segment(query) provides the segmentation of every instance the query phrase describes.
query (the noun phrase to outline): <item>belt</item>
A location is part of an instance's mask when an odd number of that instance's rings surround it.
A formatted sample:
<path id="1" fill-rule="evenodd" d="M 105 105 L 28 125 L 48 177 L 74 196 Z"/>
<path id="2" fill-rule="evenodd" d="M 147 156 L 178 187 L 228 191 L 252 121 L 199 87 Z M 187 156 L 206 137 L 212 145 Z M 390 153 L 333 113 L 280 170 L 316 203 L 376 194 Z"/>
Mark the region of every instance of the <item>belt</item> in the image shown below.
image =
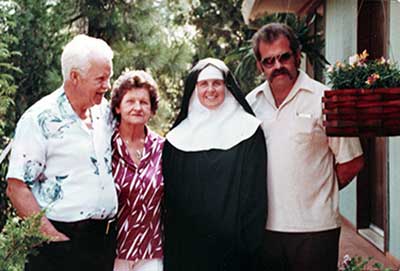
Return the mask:
<path id="1" fill-rule="evenodd" d="M 113 218 L 112 219 L 100 220 L 94 219 L 90 219 L 74 222 L 62 222 L 50 220 L 50 221 L 56 228 L 57 229 L 63 229 L 69 232 L 72 231 L 72 232 L 91 233 L 102 233 L 106 235 L 108 235 L 113 228 L 116 224 L 116 220 L 117 219 Z"/>

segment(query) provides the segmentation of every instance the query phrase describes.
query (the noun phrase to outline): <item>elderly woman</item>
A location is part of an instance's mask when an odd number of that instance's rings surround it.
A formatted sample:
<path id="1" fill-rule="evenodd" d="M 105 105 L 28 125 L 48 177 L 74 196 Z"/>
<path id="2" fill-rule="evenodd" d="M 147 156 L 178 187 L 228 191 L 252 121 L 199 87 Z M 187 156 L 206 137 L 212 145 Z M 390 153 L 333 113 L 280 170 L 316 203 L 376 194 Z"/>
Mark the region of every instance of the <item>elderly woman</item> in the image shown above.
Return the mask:
<path id="1" fill-rule="evenodd" d="M 111 102 L 112 111 L 117 123 L 112 140 L 113 151 L 112 156 L 112 168 L 118 195 L 119 204 L 117 246 L 117 259 L 115 260 L 114 271 L 161 271 L 163 254 L 161 243 L 160 216 L 160 203 L 163 193 L 163 178 L 161 174 L 161 155 L 164 139 L 149 129 L 146 125 L 149 119 L 157 111 L 157 85 L 151 76 L 143 71 L 129 71 L 120 76 L 113 86 Z"/>
<path id="2" fill-rule="evenodd" d="M 181 271 L 246 271 L 255 270 L 257 250 L 261 244 L 266 218 L 266 151 L 263 133 L 260 127 L 260 121 L 256 119 L 231 73 L 221 60 L 207 58 L 198 62 L 191 71 L 186 81 L 181 110 L 171 131 L 167 134 L 163 154 L 163 171 L 165 183 L 165 211 L 163 219 L 165 235 L 164 252 L 164 270 Z"/>

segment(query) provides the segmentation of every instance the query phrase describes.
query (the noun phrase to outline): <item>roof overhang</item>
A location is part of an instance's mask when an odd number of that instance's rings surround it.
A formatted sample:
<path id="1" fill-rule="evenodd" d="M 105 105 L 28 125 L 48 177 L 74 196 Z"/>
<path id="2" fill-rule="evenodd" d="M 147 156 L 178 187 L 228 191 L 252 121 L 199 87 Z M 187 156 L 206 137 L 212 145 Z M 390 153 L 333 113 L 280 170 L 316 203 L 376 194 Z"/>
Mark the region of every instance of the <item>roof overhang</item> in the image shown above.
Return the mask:
<path id="1" fill-rule="evenodd" d="M 243 0 L 242 7 L 242 14 L 244 18 L 245 23 L 247 24 L 257 18 L 262 16 L 267 13 L 270 14 L 272 13 L 285 12 L 295 13 L 299 15 L 304 15 L 321 3 L 321 0 Z"/>

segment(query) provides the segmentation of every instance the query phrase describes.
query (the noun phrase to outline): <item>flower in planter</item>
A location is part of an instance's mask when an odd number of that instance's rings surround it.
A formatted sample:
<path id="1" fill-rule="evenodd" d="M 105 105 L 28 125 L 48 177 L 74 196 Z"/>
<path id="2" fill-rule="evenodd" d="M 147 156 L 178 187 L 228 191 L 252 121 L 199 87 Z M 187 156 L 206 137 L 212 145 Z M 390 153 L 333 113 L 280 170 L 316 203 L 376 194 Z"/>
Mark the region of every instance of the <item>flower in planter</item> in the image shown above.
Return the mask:
<path id="1" fill-rule="evenodd" d="M 379 88 L 400 87 L 400 71 L 397 66 L 397 64 L 387 60 L 383 56 L 379 59 L 368 59 L 368 54 L 365 49 L 361 54 L 356 54 L 350 57 L 348 63 L 338 62 L 334 65 L 328 66 L 326 74 L 328 79 L 328 83 L 332 85 L 332 89 L 370 88 Z"/>
<path id="2" fill-rule="evenodd" d="M 357 54 L 354 55 L 349 57 L 349 63 L 350 65 L 355 66 L 356 62 L 357 64 L 359 60 L 359 58 Z"/>
<path id="3" fill-rule="evenodd" d="M 380 80 L 380 75 L 376 73 L 373 73 L 372 75 L 368 77 L 367 81 L 365 83 L 370 86 L 374 85 L 379 78 Z"/>
<path id="4" fill-rule="evenodd" d="M 357 66 L 361 66 L 365 67 L 365 63 L 367 60 L 367 58 L 369 55 L 365 49 L 361 54 L 356 54 L 352 56 L 349 57 L 349 64 L 354 67 Z"/>

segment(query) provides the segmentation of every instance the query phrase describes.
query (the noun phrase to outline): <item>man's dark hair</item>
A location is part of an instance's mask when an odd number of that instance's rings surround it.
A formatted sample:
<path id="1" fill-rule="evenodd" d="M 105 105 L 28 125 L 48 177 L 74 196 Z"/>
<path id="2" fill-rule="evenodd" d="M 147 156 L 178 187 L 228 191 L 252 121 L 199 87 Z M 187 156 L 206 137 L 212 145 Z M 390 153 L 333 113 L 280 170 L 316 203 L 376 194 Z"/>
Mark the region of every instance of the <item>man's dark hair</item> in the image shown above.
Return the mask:
<path id="1" fill-rule="evenodd" d="M 257 60 L 260 61 L 261 59 L 261 55 L 259 51 L 259 46 L 261 41 L 267 43 L 271 43 L 277 40 L 281 36 L 286 37 L 289 41 L 292 52 L 295 53 L 301 49 L 301 45 L 295 33 L 290 27 L 285 24 L 279 23 L 271 23 L 265 25 L 256 32 L 252 38 L 253 50 Z"/>

